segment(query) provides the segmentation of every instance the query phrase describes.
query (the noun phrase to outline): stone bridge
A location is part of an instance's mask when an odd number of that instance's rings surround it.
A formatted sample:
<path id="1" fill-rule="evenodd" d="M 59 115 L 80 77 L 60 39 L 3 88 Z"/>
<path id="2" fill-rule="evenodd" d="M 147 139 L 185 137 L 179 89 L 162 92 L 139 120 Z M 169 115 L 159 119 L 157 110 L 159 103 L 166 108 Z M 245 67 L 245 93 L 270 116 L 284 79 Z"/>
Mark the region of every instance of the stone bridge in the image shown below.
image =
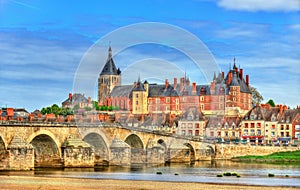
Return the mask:
<path id="1" fill-rule="evenodd" d="M 214 144 L 204 143 L 188 138 L 160 132 L 156 132 L 134 127 L 128 128 L 113 124 L 109 125 L 102 123 L 39 123 L 29 122 L 25 123 L 15 122 L 6 122 L 0 124 L 0 170 L 29 170 L 38 167 L 93 167 L 97 165 L 120 165 L 143 164 L 160 164 L 168 162 L 193 162 L 197 160 L 212 160 L 215 156 L 215 148 Z"/>

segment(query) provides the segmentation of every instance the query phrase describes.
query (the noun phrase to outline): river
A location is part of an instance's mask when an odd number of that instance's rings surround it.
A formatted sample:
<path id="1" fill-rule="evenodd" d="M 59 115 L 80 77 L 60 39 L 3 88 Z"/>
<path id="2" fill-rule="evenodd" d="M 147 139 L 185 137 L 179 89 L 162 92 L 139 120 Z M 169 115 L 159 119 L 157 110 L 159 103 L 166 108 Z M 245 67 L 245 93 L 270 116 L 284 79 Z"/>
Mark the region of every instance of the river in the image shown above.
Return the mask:
<path id="1" fill-rule="evenodd" d="M 129 167 L 122 167 L 112 166 L 93 168 L 78 168 L 56 169 L 37 168 L 35 171 L 24 171 L 20 172 L 14 171 L 4 171 L 0 172 L 0 175 L 34 176 L 57 177 L 92 179 L 112 179 L 135 180 L 167 181 L 182 182 L 220 183 L 253 185 L 272 186 L 285 186 L 300 187 L 300 165 L 288 165 L 280 164 L 282 165 L 259 163 L 243 163 L 227 161 L 216 161 L 212 162 L 208 161 L 200 161 L 202 162 L 197 162 L 193 165 L 183 164 L 159 165 L 151 166 L 141 165 L 137 165 Z M 217 174 L 226 172 L 235 172 L 242 176 L 239 178 L 232 176 L 216 177 Z M 276 177 L 268 177 L 268 173 L 273 173 Z M 158 171 L 163 173 L 160 175 L 156 174 Z M 179 175 L 175 175 L 176 172 Z"/>

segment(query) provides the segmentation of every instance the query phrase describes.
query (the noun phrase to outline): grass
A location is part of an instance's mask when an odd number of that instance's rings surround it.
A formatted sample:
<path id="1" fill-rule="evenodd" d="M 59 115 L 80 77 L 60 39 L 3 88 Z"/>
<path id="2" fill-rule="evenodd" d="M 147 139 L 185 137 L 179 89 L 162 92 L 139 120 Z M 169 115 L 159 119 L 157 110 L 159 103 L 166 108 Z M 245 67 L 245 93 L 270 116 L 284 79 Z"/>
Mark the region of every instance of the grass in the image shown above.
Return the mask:
<path id="1" fill-rule="evenodd" d="M 235 157 L 232 159 L 240 161 L 244 161 L 265 162 L 300 162 L 300 150 L 296 150 L 298 151 L 295 151 L 279 152 L 268 155 L 262 156 L 251 155 L 247 156 L 241 156 Z"/>

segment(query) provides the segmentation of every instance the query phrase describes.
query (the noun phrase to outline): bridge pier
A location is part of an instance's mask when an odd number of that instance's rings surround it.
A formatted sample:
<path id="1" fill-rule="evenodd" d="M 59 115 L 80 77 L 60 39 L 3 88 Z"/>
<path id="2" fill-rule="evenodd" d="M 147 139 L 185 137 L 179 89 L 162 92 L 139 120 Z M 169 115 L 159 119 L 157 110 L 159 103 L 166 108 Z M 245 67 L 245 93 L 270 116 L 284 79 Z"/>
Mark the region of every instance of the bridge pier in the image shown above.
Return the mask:
<path id="1" fill-rule="evenodd" d="M 118 166 L 130 165 L 131 161 L 131 150 L 130 146 L 126 143 L 117 138 L 115 138 L 112 142 L 111 146 L 110 147 L 111 154 L 110 158 L 109 165 L 120 165 Z"/>
<path id="2" fill-rule="evenodd" d="M 17 136 L 13 138 L 13 139 L 8 147 L 8 159 L 7 168 L 5 169 L 12 170 L 33 170 L 34 168 L 34 149 L 32 145 L 31 144 L 27 144 L 23 139 Z"/>
<path id="3" fill-rule="evenodd" d="M 94 167 L 95 157 L 93 147 L 79 138 L 71 137 L 69 137 L 65 142 L 62 147 L 63 157 L 64 163 L 64 167 Z"/>

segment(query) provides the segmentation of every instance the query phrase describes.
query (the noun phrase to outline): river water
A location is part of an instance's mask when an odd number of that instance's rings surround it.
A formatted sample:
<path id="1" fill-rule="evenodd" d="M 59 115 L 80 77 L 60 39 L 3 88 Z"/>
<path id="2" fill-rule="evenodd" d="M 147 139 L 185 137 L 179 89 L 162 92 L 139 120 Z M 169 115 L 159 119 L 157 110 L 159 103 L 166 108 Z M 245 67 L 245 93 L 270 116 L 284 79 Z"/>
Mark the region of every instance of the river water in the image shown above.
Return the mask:
<path id="1" fill-rule="evenodd" d="M 250 185 L 277 186 L 285 186 L 300 187 L 300 165 L 288 165 L 280 164 L 282 165 L 258 163 L 242 163 L 227 161 L 200 161 L 202 162 L 197 162 L 193 165 L 183 164 L 159 165 L 150 166 L 142 165 L 137 165 L 129 167 L 120 167 L 112 166 L 93 168 L 51 169 L 40 168 L 34 171 L 22 172 L 0 172 L 0 175 L 11 175 L 34 176 L 57 177 L 79 178 L 96 179 L 111 179 L 134 180 L 170 181 L 179 182 L 193 182 L 216 183 L 241 184 Z M 238 178 L 234 176 L 222 177 L 216 177 L 217 174 L 225 172 L 235 172 L 242 176 Z M 268 177 L 268 173 L 273 173 L 276 177 Z M 159 171 L 163 173 L 160 175 L 155 173 Z M 173 175 L 176 173 L 180 175 Z"/>

